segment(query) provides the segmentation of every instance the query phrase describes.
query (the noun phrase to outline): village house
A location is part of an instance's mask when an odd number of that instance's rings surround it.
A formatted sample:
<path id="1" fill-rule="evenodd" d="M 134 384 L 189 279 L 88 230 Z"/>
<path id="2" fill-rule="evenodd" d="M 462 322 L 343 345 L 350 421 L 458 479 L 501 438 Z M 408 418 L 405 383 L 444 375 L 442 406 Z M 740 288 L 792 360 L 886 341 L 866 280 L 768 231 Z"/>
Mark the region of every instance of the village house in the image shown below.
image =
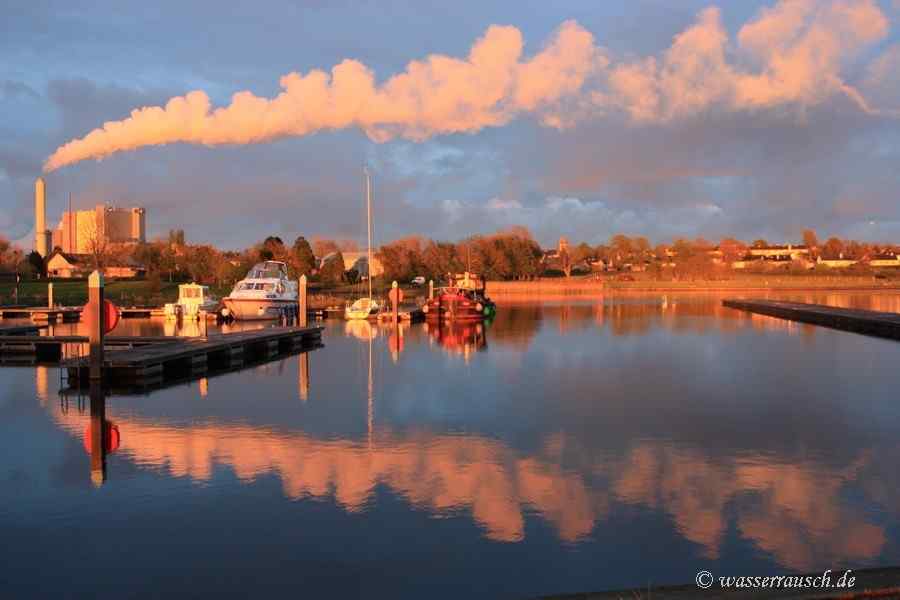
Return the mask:
<path id="1" fill-rule="evenodd" d="M 71 253 L 66 253 L 57 248 L 47 258 L 45 262 L 48 276 L 58 278 L 85 278 L 94 270 L 94 258 L 91 254 Z M 103 269 L 104 275 L 109 278 L 143 278 L 146 274 L 146 267 L 129 261 L 114 261 L 107 262 Z"/>

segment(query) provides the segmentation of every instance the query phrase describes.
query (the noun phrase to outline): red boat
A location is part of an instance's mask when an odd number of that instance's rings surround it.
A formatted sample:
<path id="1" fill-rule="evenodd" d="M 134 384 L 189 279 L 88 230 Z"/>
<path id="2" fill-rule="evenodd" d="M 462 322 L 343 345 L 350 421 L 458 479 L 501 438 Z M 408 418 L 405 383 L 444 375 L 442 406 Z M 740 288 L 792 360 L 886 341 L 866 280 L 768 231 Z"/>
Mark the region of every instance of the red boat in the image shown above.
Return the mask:
<path id="1" fill-rule="evenodd" d="M 435 290 L 434 297 L 426 301 L 422 309 L 428 321 L 454 320 L 461 321 L 475 321 L 490 318 L 496 313 L 496 304 L 485 295 L 485 282 L 477 275 L 467 272 L 463 274 L 450 277 L 448 286 Z"/>

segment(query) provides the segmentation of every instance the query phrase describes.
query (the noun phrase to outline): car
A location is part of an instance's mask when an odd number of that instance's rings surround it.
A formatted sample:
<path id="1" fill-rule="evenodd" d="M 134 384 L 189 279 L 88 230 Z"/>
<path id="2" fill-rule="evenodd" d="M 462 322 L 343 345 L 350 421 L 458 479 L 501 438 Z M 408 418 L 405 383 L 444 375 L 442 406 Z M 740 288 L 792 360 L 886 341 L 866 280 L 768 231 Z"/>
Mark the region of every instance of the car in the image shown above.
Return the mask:
<path id="1" fill-rule="evenodd" d="M 417 276 L 412 279 L 411 282 L 413 285 L 420 286 L 424 285 L 426 280 L 424 276 Z"/>

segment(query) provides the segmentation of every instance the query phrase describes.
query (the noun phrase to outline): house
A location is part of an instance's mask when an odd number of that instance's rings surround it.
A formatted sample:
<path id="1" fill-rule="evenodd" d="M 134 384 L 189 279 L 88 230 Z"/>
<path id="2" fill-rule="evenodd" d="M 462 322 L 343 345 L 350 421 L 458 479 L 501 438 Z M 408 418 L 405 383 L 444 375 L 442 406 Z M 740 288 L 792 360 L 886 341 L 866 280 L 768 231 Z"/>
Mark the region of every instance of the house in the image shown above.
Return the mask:
<path id="1" fill-rule="evenodd" d="M 804 245 L 789 245 L 776 245 L 756 247 L 752 247 L 748 249 L 749 256 L 771 260 L 777 259 L 784 260 L 795 260 L 808 257 L 809 253 L 808 247 Z"/>
<path id="2" fill-rule="evenodd" d="M 362 278 L 366 278 L 369 274 L 367 251 L 348 251 L 342 253 L 344 264 L 344 271 L 355 270 Z M 372 276 L 377 277 L 384 274 L 384 268 L 380 259 L 373 253 L 372 262 Z"/>
<path id="3" fill-rule="evenodd" d="M 59 278 L 78 278 L 87 277 L 94 269 L 94 258 L 91 254 L 69 253 L 56 249 L 47 257 L 45 262 L 48 276 Z M 129 260 L 125 261 L 112 260 L 107 262 L 103 269 L 104 275 L 110 278 L 140 278 L 146 276 L 146 267 Z"/>
<path id="4" fill-rule="evenodd" d="M 900 267 L 900 256 L 893 253 L 886 253 L 882 254 L 877 254 L 871 257 L 869 261 L 869 265 L 874 268 L 896 267 Z"/>
<path id="5" fill-rule="evenodd" d="M 816 261 L 816 265 L 831 268 L 847 268 L 855 265 L 858 261 L 854 259 L 844 259 L 842 254 L 838 259 L 823 259 L 820 255 Z"/>

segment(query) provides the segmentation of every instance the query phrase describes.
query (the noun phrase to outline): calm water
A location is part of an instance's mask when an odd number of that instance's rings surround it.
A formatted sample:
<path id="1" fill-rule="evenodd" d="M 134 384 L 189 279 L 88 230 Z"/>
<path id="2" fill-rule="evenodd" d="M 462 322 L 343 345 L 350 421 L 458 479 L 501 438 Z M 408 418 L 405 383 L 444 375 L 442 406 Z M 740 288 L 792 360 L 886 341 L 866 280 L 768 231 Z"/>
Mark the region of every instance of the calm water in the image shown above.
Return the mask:
<path id="1" fill-rule="evenodd" d="M 505 302 L 490 326 L 437 331 L 418 324 L 403 330 L 402 341 L 376 326 L 327 322 L 322 350 L 144 395 L 113 395 L 107 400 L 106 417 L 119 430 L 120 446 L 107 458 L 107 481 L 95 487 L 84 439 L 91 419 L 86 403 L 60 395 L 60 372 L 54 367 L 3 367 L 0 379 L 0 595 L 18 597 L 224 597 L 289 593 L 308 597 L 507 598 L 691 581 L 700 568 L 728 576 L 900 564 L 899 343 L 731 311 L 712 295 L 634 296 L 589 301 Z M 900 296 L 798 295 L 783 297 L 900 312 Z M 130 321 L 119 327 L 118 334 L 165 333 L 161 321 Z"/>

